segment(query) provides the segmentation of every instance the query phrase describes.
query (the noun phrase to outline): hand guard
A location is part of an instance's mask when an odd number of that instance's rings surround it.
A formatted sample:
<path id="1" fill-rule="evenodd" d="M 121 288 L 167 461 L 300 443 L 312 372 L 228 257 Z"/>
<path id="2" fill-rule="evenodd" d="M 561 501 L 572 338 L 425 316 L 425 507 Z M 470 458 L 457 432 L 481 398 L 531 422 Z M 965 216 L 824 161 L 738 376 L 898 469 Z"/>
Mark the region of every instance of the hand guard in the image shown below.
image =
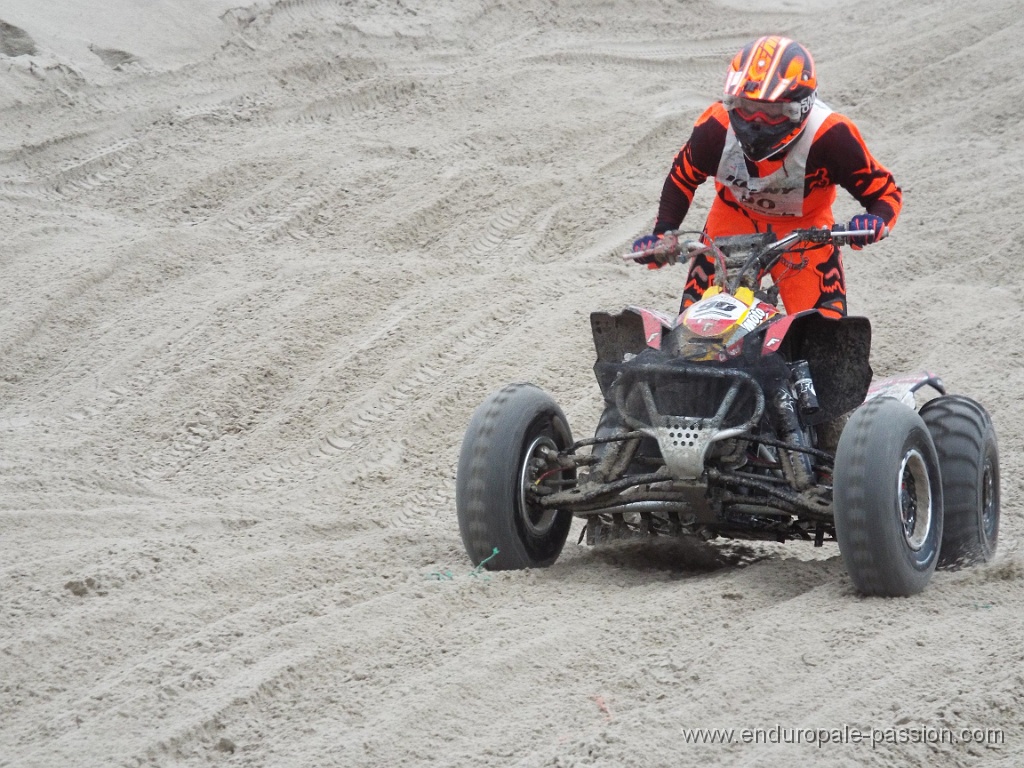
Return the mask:
<path id="1" fill-rule="evenodd" d="M 879 241 L 888 235 L 888 229 L 883 218 L 873 214 L 858 214 L 851 219 L 848 225 L 848 232 L 864 232 L 864 236 L 855 236 L 850 238 L 850 247 L 855 250 L 861 250 L 865 245 Z"/>

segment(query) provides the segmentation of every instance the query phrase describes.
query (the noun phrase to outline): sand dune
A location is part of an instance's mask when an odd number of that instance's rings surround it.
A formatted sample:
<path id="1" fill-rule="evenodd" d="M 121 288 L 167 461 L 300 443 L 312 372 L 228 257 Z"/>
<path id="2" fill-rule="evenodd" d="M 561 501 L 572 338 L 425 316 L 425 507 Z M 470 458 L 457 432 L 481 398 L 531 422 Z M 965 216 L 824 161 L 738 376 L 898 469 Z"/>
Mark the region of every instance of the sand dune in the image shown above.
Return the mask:
<path id="1" fill-rule="evenodd" d="M 163 0 L 139 16 L 138 3 L 4 0 L 0 11 L 0 509 L 0 766 L 206 765 L 327 766 L 1019 765 L 1024 759 L 1021 509 L 1023 234 L 1020 2 L 825 2 L 459 0 L 279 0 L 241 8 L 221 1 Z M 889 240 L 847 256 L 852 312 L 872 317 L 876 374 L 927 368 L 990 408 L 1000 439 L 1004 521 L 997 561 L 984 568 L 938 573 L 923 595 L 895 601 L 857 597 L 835 548 L 668 542 L 589 548 L 571 542 L 551 569 L 477 574 L 462 549 L 454 509 L 454 470 L 463 428 L 486 394 L 510 381 L 533 381 L 559 400 L 578 434 L 593 429 L 600 407 L 587 314 L 629 304 L 676 307 L 683 271 L 627 268 L 617 254 L 652 224 L 664 173 L 698 113 L 717 95 L 728 58 L 748 39 L 767 31 L 797 36 L 817 55 L 823 98 L 853 119 L 905 189 L 905 212 Z M 1003 743 L 689 744 L 686 728 L 999 730 Z M 702 189 L 689 221 L 699 225 L 711 194 Z"/>

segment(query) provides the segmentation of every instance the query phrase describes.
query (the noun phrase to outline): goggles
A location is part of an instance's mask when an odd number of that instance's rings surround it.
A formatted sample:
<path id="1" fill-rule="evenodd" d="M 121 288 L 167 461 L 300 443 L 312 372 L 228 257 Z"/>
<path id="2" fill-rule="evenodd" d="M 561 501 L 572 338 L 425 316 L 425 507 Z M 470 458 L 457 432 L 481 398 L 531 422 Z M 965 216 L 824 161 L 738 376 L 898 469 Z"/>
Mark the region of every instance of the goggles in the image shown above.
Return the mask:
<path id="1" fill-rule="evenodd" d="M 772 102 L 755 100 L 733 95 L 725 95 L 722 99 L 723 105 L 727 111 L 736 113 L 738 117 L 747 122 L 757 121 L 770 125 L 779 125 L 785 122 L 799 123 L 803 115 L 800 102 Z"/>

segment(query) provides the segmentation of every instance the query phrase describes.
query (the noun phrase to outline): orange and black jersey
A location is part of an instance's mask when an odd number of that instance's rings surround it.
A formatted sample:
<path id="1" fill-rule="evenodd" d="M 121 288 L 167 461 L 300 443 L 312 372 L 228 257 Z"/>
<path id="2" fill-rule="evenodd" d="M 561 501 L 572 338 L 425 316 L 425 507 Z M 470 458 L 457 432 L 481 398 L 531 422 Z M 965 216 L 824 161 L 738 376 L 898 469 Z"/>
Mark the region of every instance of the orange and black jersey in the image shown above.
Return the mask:
<path id="1" fill-rule="evenodd" d="M 891 173 L 874 159 L 853 122 L 833 111 L 819 127 L 808 151 L 805 169 L 803 213 L 798 217 L 781 217 L 749 210 L 740 204 L 726 186 L 716 181 L 715 209 L 721 206 L 745 218 L 750 231 L 778 230 L 780 223 L 788 230 L 808 226 L 830 226 L 833 222 L 831 209 L 836 197 L 836 187 L 842 187 L 864 206 L 867 212 L 881 216 L 891 230 L 899 214 L 902 203 L 902 194 Z M 718 172 L 729 128 L 729 116 L 720 101 L 707 109 L 697 121 L 689 139 L 677 154 L 664 184 L 654 233 L 658 234 L 679 227 L 691 204 L 697 187 Z M 745 161 L 751 178 L 763 178 L 779 169 L 783 163 L 778 158 L 758 162 Z"/>

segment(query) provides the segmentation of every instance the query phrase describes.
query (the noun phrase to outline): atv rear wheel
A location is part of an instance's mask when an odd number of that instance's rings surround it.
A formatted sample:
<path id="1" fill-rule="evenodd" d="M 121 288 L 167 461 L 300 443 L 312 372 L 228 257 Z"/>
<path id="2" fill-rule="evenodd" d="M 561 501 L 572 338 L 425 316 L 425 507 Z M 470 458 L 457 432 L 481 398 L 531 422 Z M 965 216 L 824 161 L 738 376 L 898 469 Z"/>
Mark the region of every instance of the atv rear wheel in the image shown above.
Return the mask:
<path id="1" fill-rule="evenodd" d="M 944 523 L 939 567 L 951 568 L 992 560 L 997 546 L 1000 512 L 999 463 L 996 435 L 989 415 L 982 405 L 967 397 L 952 395 L 935 398 L 925 404 L 920 413 L 932 436 L 941 466 L 944 506 Z"/>
<path id="2" fill-rule="evenodd" d="M 535 487 L 557 489 L 575 479 L 575 470 L 559 468 L 551 459 L 554 454 L 569 447 L 573 440 L 563 412 L 549 395 L 532 384 L 512 384 L 490 395 L 475 411 L 464 437 L 459 459 L 456 483 L 456 506 L 462 541 L 474 565 L 484 564 L 490 571 L 549 566 L 556 560 L 564 545 L 572 520 L 571 512 L 557 512 L 538 506 Z"/>
<path id="3" fill-rule="evenodd" d="M 834 509 L 836 536 L 845 565 L 857 590 L 866 595 L 907 596 L 923 591 L 936 567 L 942 538 L 943 506 L 942 484 L 938 459 L 932 438 L 921 416 L 910 407 L 893 398 L 878 397 L 855 410 L 843 432 L 836 453 L 834 479 Z"/>

